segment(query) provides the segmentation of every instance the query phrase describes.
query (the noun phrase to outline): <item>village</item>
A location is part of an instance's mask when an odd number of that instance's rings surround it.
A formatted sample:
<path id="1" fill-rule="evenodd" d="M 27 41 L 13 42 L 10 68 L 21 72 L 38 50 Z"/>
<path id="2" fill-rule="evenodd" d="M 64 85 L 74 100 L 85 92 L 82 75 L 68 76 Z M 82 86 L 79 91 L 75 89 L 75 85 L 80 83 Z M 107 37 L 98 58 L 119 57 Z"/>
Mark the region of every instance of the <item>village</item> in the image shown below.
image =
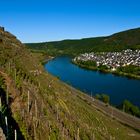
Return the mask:
<path id="1" fill-rule="evenodd" d="M 95 61 L 97 65 L 97 66 L 104 65 L 108 67 L 110 69 L 115 70 L 119 67 L 125 66 L 129 65 L 140 66 L 140 50 L 134 50 L 134 51 L 130 49 L 126 49 L 128 50 L 124 50 L 120 52 L 104 52 L 96 53 L 92 52 L 90 53 L 86 53 L 79 55 L 80 56 L 74 58 L 73 61 L 85 61 L 83 62 L 88 61 Z"/>

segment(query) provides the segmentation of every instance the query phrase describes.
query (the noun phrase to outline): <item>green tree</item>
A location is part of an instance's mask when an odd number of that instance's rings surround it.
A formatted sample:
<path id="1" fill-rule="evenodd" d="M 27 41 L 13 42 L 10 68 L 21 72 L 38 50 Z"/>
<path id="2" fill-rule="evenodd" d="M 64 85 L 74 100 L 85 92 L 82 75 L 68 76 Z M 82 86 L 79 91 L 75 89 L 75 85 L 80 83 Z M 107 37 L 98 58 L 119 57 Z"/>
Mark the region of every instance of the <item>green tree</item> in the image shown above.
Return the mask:
<path id="1" fill-rule="evenodd" d="M 95 98 L 100 100 L 101 99 L 101 95 L 100 94 L 96 94 L 95 97 Z"/>
<path id="2" fill-rule="evenodd" d="M 132 105 L 130 102 L 131 101 L 125 100 L 124 99 L 123 105 L 123 109 L 125 112 L 130 113 L 130 109 Z"/>
<path id="3" fill-rule="evenodd" d="M 107 104 L 110 102 L 110 97 L 108 95 L 104 94 L 102 94 L 102 101 Z"/>
<path id="4" fill-rule="evenodd" d="M 123 105 L 123 110 L 128 113 L 134 115 L 138 117 L 140 117 L 140 110 L 137 106 L 133 105 L 130 101 L 126 100 L 124 100 Z"/>

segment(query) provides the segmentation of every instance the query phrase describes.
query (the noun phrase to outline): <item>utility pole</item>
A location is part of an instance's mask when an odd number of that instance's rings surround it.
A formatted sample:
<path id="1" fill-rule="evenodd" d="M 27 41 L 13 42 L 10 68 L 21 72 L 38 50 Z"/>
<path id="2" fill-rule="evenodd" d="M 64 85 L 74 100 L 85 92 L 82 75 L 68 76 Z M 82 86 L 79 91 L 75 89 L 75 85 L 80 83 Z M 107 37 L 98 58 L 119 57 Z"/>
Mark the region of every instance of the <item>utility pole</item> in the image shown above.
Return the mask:
<path id="1" fill-rule="evenodd" d="M 113 119 L 113 107 L 111 107 L 111 116 Z"/>
<path id="2" fill-rule="evenodd" d="M 94 98 L 91 90 L 91 96 L 93 102 L 94 100 Z"/>
<path id="3" fill-rule="evenodd" d="M 125 112 L 125 104 L 123 104 L 123 112 Z"/>
<path id="4" fill-rule="evenodd" d="M 91 99 L 92 97 L 92 90 L 91 92 Z"/>

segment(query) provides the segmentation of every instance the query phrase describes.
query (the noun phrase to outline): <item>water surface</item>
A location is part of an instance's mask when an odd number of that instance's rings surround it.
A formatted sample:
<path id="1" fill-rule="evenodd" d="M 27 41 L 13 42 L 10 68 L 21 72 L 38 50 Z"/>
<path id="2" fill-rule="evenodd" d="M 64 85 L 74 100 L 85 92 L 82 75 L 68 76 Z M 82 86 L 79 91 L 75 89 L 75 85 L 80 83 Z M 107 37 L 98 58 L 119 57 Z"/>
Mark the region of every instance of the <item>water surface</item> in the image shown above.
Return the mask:
<path id="1" fill-rule="evenodd" d="M 105 93 L 103 94 L 108 94 L 110 97 L 111 102 L 113 105 L 117 105 L 121 104 L 123 100 L 127 99 L 133 103 L 134 104 L 139 106 L 140 108 L 140 80 L 129 79 L 125 77 L 116 76 L 112 74 L 106 74 L 96 71 L 87 70 L 83 68 L 81 68 L 71 63 L 71 58 L 66 56 L 62 56 L 54 59 L 45 64 L 45 69 L 50 73 L 55 76 L 57 76 L 63 81 L 68 83 L 74 87 L 80 89 L 80 90 L 85 92 L 90 95 L 94 95 L 98 93 L 100 94 Z"/>

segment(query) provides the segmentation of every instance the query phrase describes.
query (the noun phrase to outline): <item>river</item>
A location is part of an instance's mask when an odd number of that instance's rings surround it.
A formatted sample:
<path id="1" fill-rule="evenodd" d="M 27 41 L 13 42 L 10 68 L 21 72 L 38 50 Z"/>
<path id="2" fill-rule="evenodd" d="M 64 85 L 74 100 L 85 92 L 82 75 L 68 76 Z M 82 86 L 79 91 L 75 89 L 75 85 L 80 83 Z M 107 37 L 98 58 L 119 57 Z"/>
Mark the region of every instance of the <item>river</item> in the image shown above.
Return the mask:
<path id="1" fill-rule="evenodd" d="M 125 77 L 117 76 L 112 74 L 108 74 L 102 73 L 98 71 L 87 70 L 83 68 L 81 68 L 71 63 L 71 58 L 67 56 L 59 56 L 61 57 L 57 57 L 54 59 L 45 64 L 45 69 L 50 73 L 55 76 L 59 77 L 60 79 L 61 80 L 67 83 L 76 88 L 81 90 L 90 95 L 102 94 L 106 94 L 110 96 L 110 100 L 111 104 L 116 105 L 120 105 L 123 101 L 123 100 L 127 99 L 133 103 L 134 104 L 140 107 L 140 80 L 129 79 Z"/>

